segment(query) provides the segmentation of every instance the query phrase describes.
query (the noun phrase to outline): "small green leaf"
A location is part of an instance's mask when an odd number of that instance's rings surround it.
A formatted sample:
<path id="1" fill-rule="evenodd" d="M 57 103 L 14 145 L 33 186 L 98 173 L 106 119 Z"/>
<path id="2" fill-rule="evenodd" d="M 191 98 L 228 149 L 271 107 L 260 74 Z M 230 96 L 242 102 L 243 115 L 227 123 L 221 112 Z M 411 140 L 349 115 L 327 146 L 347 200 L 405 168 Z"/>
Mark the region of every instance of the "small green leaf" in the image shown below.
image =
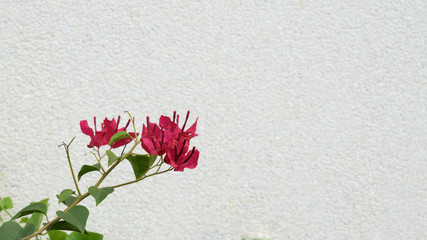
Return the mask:
<path id="1" fill-rule="evenodd" d="M 28 217 L 24 217 L 20 219 L 19 223 L 26 223 L 30 220 L 29 219 Z"/>
<path id="2" fill-rule="evenodd" d="M 66 240 L 66 239 L 68 235 L 68 234 L 62 231 L 57 230 L 53 230 L 48 232 L 48 237 L 49 235 L 50 240 Z"/>
<path id="3" fill-rule="evenodd" d="M 13 203 L 10 197 L 6 197 L 2 199 L 1 198 L 0 205 L 0 210 L 5 209 L 9 209 L 13 208 Z"/>
<path id="4" fill-rule="evenodd" d="M 31 235 L 34 231 L 34 226 L 31 224 L 29 224 L 23 228 L 17 223 L 13 221 L 9 221 L 0 226 L 0 239 L 9 240 L 20 240 L 26 236 Z"/>
<path id="5" fill-rule="evenodd" d="M 110 194 L 114 191 L 114 188 L 110 187 L 98 188 L 95 186 L 90 186 L 88 190 L 90 194 L 96 201 L 96 205 L 98 205 Z"/>
<path id="6" fill-rule="evenodd" d="M 157 155 L 153 155 L 149 154 L 149 167 L 151 167 L 156 160 L 157 159 Z"/>
<path id="7" fill-rule="evenodd" d="M 70 196 L 66 199 L 63 201 L 61 202 L 67 206 L 69 206 L 76 201 L 77 197 L 70 195 L 72 196 Z M 59 197 L 59 195 L 55 195 L 57 196 L 58 199 Z"/>
<path id="8" fill-rule="evenodd" d="M 150 158 L 147 153 L 143 155 L 137 154 L 133 154 L 135 155 L 130 155 L 125 159 L 128 159 L 132 166 L 134 173 L 136 179 L 140 178 L 148 172 L 150 165 Z"/>
<path id="9" fill-rule="evenodd" d="M 107 149 L 106 154 L 108 157 L 108 166 L 109 166 L 119 159 L 121 158 L 117 156 L 112 152 L 113 151 L 108 150 Z"/>
<path id="10" fill-rule="evenodd" d="M 37 203 L 33 203 L 19 211 L 11 220 L 13 220 L 26 215 L 37 212 L 40 213 L 44 213 L 42 214 L 46 215 L 47 209 L 47 205 L 41 202 L 35 202 Z"/>
<path id="11" fill-rule="evenodd" d="M 111 145 L 119 140 L 127 138 L 131 138 L 131 136 L 125 131 L 122 131 L 118 132 L 112 136 L 109 142 L 110 147 Z"/>
<path id="12" fill-rule="evenodd" d="M 66 212 L 61 211 L 57 211 L 56 214 L 61 218 L 67 222 L 75 226 L 83 233 L 85 229 L 86 223 L 89 215 L 89 211 L 86 207 L 79 205 L 77 205 L 72 207 Z"/>
<path id="13" fill-rule="evenodd" d="M 64 201 L 70 196 L 74 193 L 76 192 L 71 189 L 66 189 L 64 190 L 57 196 L 58 198 L 58 204 Z"/>
<path id="14" fill-rule="evenodd" d="M 78 174 L 78 180 L 80 180 L 82 176 L 89 172 L 95 171 L 99 171 L 100 169 L 100 165 L 98 162 L 97 164 L 91 165 L 83 165 L 80 170 Z"/>
<path id="15" fill-rule="evenodd" d="M 103 235 L 96 233 L 90 232 L 89 231 L 87 235 L 76 232 L 72 232 L 65 240 L 103 240 Z"/>

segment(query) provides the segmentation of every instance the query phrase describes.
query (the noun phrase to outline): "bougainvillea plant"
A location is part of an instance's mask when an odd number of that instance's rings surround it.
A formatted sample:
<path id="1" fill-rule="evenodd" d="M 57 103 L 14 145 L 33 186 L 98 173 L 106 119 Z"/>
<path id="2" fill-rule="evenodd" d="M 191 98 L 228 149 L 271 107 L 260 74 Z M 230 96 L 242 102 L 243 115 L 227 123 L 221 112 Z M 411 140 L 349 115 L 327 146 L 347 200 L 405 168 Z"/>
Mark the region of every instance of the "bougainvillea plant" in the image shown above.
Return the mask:
<path id="1" fill-rule="evenodd" d="M 197 120 L 190 126 L 188 122 L 190 112 L 188 111 L 181 126 L 179 122 L 179 115 L 174 112 L 173 117 L 161 116 L 158 123 L 151 122 L 149 117 L 146 118 L 146 123 L 142 124 L 142 132 L 138 132 L 134 118 L 128 113 L 129 119 L 124 126 L 120 127 L 120 118 L 110 120 L 105 118 L 99 127 L 94 116 L 93 129 L 85 119 L 79 123 L 82 133 L 90 137 L 90 141 L 87 145 L 94 157 L 95 163 L 91 165 L 83 165 L 76 177 L 69 154 L 70 146 L 74 139 L 74 137 L 68 144 L 64 143 L 58 146 L 64 146 L 75 189 L 66 189 L 57 194 L 58 204 L 64 204 L 64 211 L 56 211 L 56 217 L 49 220 L 47 214 L 48 198 L 37 202 L 33 202 L 13 215 L 9 212 L 14 207 L 10 197 L 0 198 L 0 214 L 2 210 L 11 220 L 7 221 L 0 217 L 0 240 L 18 240 L 41 239 L 41 235 L 46 235 L 51 240 L 102 240 L 103 235 L 86 230 L 86 223 L 89 216 L 89 210 L 80 203 L 90 195 L 95 201 L 96 205 L 100 204 L 103 200 L 117 188 L 141 181 L 146 178 L 171 171 L 182 171 L 186 168 L 193 169 L 198 165 L 199 151 L 194 147 L 190 147 L 190 140 L 196 136 Z M 115 185 L 101 187 L 101 183 L 117 166 L 125 160 L 129 162 L 133 170 L 134 179 Z M 101 176 L 96 183 L 85 191 L 81 191 L 78 182 L 84 175 L 93 172 L 99 172 Z M 136 153 L 143 150 L 147 153 Z M 131 147 L 126 151 L 127 145 Z M 128 128 L 133 128 L 131 133 Z"/>

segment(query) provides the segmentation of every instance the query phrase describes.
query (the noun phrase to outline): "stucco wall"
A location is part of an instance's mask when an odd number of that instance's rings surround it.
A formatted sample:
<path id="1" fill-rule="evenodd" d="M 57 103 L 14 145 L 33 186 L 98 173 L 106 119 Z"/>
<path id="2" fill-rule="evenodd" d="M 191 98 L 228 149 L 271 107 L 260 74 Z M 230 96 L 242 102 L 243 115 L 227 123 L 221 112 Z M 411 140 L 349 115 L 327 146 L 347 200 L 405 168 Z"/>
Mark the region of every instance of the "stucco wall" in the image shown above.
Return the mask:
<path id="1" fill-rule="evenodd" d="M 93 161 L 86 146 L 90 138 L 80 133 L 79 121 L 97 116 L 110 118 L 129 110 L 141 124 L 147 115 L 153 118 L 176 110 L 184 114 L 187 109 L 192 110 L 192 120 L 199 116 L 199 137 L 193 141 L 201 153 L 198 168 L 180 173 L 165 174 L 138 184 L 118 189 L 97 208 L 92 198 L 84 202 L 91 210 L 87 228 L 104 234 L 106 240 L 119 239 L 240 239 L 244 238 L 287 239 L 427 239 L 427 143 L 426 18 L 426 1 L 117 1 L 0 1 L 0 69 L 1 89 L 0 196 L 12 196 L 17 210 L 30 202 L 50 197 L 52 218 L 59 208 L 54 197 L 61 189 L 73 187 L 64 152 L 57 145 L 76 136 L 71 152 L 75 167 Z M 129 180 L 129 166 L 124 164 L 105 184 Z M 89 187 L 96 179 L 95 175 L 81 179 L 82 189 Z"/>

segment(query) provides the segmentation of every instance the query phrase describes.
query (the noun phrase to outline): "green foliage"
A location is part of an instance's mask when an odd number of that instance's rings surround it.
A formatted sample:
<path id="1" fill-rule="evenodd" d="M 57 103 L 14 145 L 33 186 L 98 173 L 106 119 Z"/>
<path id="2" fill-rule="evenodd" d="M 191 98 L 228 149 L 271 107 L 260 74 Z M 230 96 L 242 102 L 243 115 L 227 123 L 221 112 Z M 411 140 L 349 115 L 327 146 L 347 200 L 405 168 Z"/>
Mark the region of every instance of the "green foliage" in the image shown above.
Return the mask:
<path id="1" fill-rule="evenodd" d="M 27 227 L 28 224 L 32 224 L 34 226 L 34 230 L 31 234 L 35 231 L 39 229 L 44 215 L 43 213 L 33 213 L 31 217 L 26 221 L 26 223 L 25 227 Z M 48 201 L 50 199 L 43 199 L 45 200 L 41 200 L 40 202 L 45 204 L 47 207 Z"/>
<path id="2" fill-rule="evenodd" d="M 119 159 L 121 158 L 117 156 L 112 152 L 113 151 L 108 150 L 107 149 L 106 154 L 108 157 L 108 166 L 109 166 Z"/>
<path id="3" fill-rule="evenodd" d="M 48 232 L 56 230 L 60 230 L 75 231 L 77 232 L 80 231 L 77 227 L 65 221 L 58 221 L 50 226 L 47 230 Z"/>
<path id="4" fill-rule="evenodd" d="M 48 232 L 48 237 L 49 235 L 50 240 L 66 240 L 66 239 L 68 235 L 68 234 L 62 231 L 57 230 L 53 230 Z"/>
<path id="5" fill-rule="evenodd" d="M 22 229 L 22 227 L 17 223 L 12 221 L 8 221 L 1 225 L 0 230 L 0 239 L 9 239 L 13 240 L 18 238 L 19 233 Z"/>
<path id="6" fill-rule="evenodd" d="M 13 208 L 13 203 L 10 197 L 6 197 L 0 200 L 0 210 L 6 209 L 10 209 Z"/>
<path id="7" fill-rule="evenodd" d="M 110 187 L 98 188 L 95 186 L 90 186 L 88 190 L 91 196 L 95 199 L 96 203 L 96 205 L 98 205 L 110 194 L 114 191 L 114 188 Z"/>
<path id="8" fill-rule="evenodd" d="M 65 240 L 103 240 L 103 235 L 97 233 L 89 232 L 86 234 L 84 234 L 76 232 L 72 232 Z"/>
<path id="9" fill-rule="evenodd" d="M 83 233 L 85 229 L 86 224 L 89 214 L 89 210 L 85 207 L 80 205 L 76 205 L 76 206 L 71 207 L 67 212 L 59 211 L 56 212 L 57 216 L 61 218 L 67 222 L 75 226 L 79 229 L 79 231 Z"/>
<path id="10" fill-rule="evenodd" d="M 126 159 L 131 163 L 134 173 L 136 179 L 140 178 L 141 177 L 147 173 L 152 164 L 152 163 L 148 154 L 131 154 L 133 155 L 129 155 Z"/>
<path id="11" fill-rule="evenodd" d="M 64 190 L 58 195 L 57 194 L 58 200 L 58 204 L 64 201 L 74 193 L 76 192 L 71 189 L 66 189 Z"/>
<path id="12" fill-rule="evenodd" d="M 51 240 L 103 240 L 103 235 L 97 233 L 91 232 L 87 232 L 84 234 L 77 232 L 73 232 L 68 235 L 67 233 L 62 231 L 57 230 L 53 230 L 47 233 L 50 239 Z"/>
<path id="13" fill-rule="evenodd" d="M 99 171 L 101 166 L 99 165 L 101 164 L 97 163 L 93 165 L 83 165 L 80 170 L 78 174 L 78 180 L 80 180 L 82 176 L 86 174 L 87 173 L 94 171 Z"/>
<path id="14" fill-rule="evenodd" d="M 149 154 L 149 166 L 151 167 L 156 160 L 158 156 L 157 155 L 153 155 Z"/>
<path id="15" fill-rule="evenodd" d="M 33 203 L 19 211 L 11 220 L 13 220 L 23 216 L 31 214 L 36 212 L 39 213 L 46 215 L 47 211 L 47 204 L 46 204 L 42 202 L 35 202 L 37 203 Z"/>
<path id="16" fill-rule="evenodd" d="M 19 222 L 20 223 L 27 223 L 29 220 L 29 218 L 27 217 L 22 217 Z"/>
<path id="17" fill-rule="evenodd" d="M 132 138 L 131 137 L 126 131 L 122 131 L 115 133 L 111 138 L 109 142 L 110 147 L 113 143 L 114 143 L 122 139 L 128 138 Z"/>
<path id="18" fill-rule="evenodd" d="M 61 202 L 67 206 L 69 206 L 77 200 L 77 197 L 70 195 L 72 196 L 70 196 L 66 199 L 63 201 Z M 55 195 L 57 196 L 58 199 L 59 197 L 59 195 Z"/>
<path id="19" fill-rule="evenodd" d="M 8 221 L 1 225 L 0 230 L 0 239 L 9 240 L 21 240 L 22 238 L 31 234 L 34 232 L 34 225 L 30 224 L 28 224 L 23 228 L 17 223 L 13 221 Z"/>

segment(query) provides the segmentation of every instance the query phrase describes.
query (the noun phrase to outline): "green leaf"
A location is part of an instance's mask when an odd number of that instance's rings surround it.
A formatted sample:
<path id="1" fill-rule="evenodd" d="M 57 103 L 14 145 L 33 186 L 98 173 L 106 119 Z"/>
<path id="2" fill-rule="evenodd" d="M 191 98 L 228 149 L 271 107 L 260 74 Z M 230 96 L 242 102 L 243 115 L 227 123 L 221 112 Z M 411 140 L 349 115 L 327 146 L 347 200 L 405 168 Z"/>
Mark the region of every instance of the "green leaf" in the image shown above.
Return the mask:
<path id="1" fill-rule="evenodd" d="M 48 232 L 48 237 L 49 235 L 50 240 L 66 240 L 66 239 L 68 235 L 68 234 L 62 231 L 57 230 L 53 230 Z"/>
<path id="2" fill-rule="evenodd" d="M 73 232 L 64 240 L 103 240 L 103 235 L 97 233 L 89 232 L 88 231 L 88 235 L 82 234 L 77 232 Z"/>
<path id="3" fill-rule="evenodd" d="M 70 196 L 66 199 L 63 201 L 61 202 L 67 206 L 69 206 L 77 200 L 77 197 L 70 195 L 72 196 Z M 55 195 L 57 196 L 58 199 L 59 197 L 59 195 Z"/>
<path id="4" fill-rule="evenodd" d="M 41 223 L 44 215 L 41 213 L 33 213 L 32 215 L 26 223 L 28 224 L 25 227 L 29 224 L 32 224 L 34 226 L 34 230 L 31 234 L 40 228 Z M 44 199 L 40 201 L 40 202 L 46 205 L 47 208 L 49 198 L 48 199 Z"/>
<path id="5" fill-rule="evenodd" d="M 13 220 L 26 215 L 37 212 L 40 213 L 44 213 L 42 214 L 46 215 L 47 209 L 47 207 L 45 203 L 39 202 L 35 202 L 37 203 L 33 203 L 19 211 L 11 220 Z"/>
<path id="6" fill-rule="evenodd" d="M 0 210 L 5 209 L 9 209 L 13 208 L 13 203 L 10 197 L 6 197 L 2 199 L 1 198 L 0 205 Z"/>
<path id="7" fill-rule="evenodd" d="M 22 229 L 20 233 L 21 235 L 19 239 L 21 239 L 26 236 L 30 235 L 35 232 L 35 226 L 32 224 L 26 224 L 23 229 Z"/>
<path id="8" fill-rule="evenodd" d="M 108 150 L 107 149 L 106 154 L 108 157 L 108 166 L 109 166 L 119 159 L 121 158 L 117 156 L 112 152 L 113 151 Z"/>
<path id="9" fill-rule="evenodd" d="M 66 189 L 64 190 L 58 195 L 57 194 L 58 200 L 58 204 L 64 201 L 70 196 L 74 193 L 76 192 L 71 189 Z"/>
<path id="10" fill-rule="evenodd" d="M 119 140 L 127 138 L 131 138 L 131 136 L 125 131 L 122 131 L 118 132 L 112 136 L 109 142 L 110 147 L 111 145 Z"/>
<path id="11" fill-rule="evenodd" d="M 34 226 L 34 230 L 31 234 L 40 228 L 41 223 L 44 215 L 41 213 L 33 213 L 32 215 L 26 223 L 28 224 L 25 227 L 29 224 L 32 224 Z M 40 202 L 46 205 L 47 208 L 48 204 L 49 199 L 44 199 L 40 201 Z"/>
<path id="12" fill-rule="evenodd" d="M 130 155 L 125 159 L 128 159 L 132 166 L 134 173 L 136 179 L 140 178 L 148 172 L 150 165 L 150 158 L 147 153 L 143 155 L 137 154 L 133 154 L 135 155 Z"/>
<path id="13" fill-rule="evenodd" d="M 23 228 L 17 223 L 13 221 L 9 221 L 0 226 L 0 239 L 9 240 L 20 240 L 24 237 L 28 236 L 34 232 L 34 225 L 30 224 L 29 224 Z"/>
<path id="14" fill-rule="evenodd" d="M 32 225 L 34 227 L 34 231 L 29 234 L 35 233 L 33 232 L 37 230 L 40 228 L 41 222 L 43 218 L 44 215 L 41 213 L 33 213 L 31 217 L 26 221 L 26 223 L 25 227 L 29 226 L 27 225 Z"/>
<path id="15" fill-rule="evenodd" d="M 95 171 L 99 171 L 101 166 L 100 165 L 98 162 L 97 164 L 91 165 L 83 165 L 80 170 L 78 174 L 78 180 L 80 180 L 82 176 L 89 172 Z"/>
<path id="16" fill-rule="evenodd" d="M 114 191 L 114 188 L 110 187 L 98 188 L 95 186 L 90 186 L 88 190 L 90 194 L 96 201 L 96 205 L 98 205 L 110 194 Z"/>
<path id="17" fill-rule="evenodd" d="M 75 226 L 83 233 L 85 229 L 86 224 L 89 214 L 89 210 L 85 207 L 81 205 L 77 205 L 72 207 L 66 212 L 61 211 L 57 211 L 56 214 L 61 218 L 67 222 Z"/>
<path id="18" fill-rule="evenodd" d="M 29 219 L 28 217 L 24 217 L 20 219 L 19 223 L 26 223 L 30 220 Z"/>
<path id="19" fill-rule="evenodd" d="M 11 221 L 7 221 L 9 222 L 5 222 L 0 228 L 0 239 L 8 239 L 13 240 L 18 239 L 19 234 L 22 229 L 22 228 L 18 223 Z"/>
<path id="20" fill-rule="evenodd" d="M 151 167 L 156 160 L 157 159 L 157 155 L 153 155 L 149 154 L 149 167 Z"/>
<path id="21" fill-rule="evenodd" d="M 77 232 L 80 231 L 77 227 L 65 221 L 58 221 L 50 226 L 47 230 L 48 232 L 56 230 L 60 230 L 75 231 Z"/>

